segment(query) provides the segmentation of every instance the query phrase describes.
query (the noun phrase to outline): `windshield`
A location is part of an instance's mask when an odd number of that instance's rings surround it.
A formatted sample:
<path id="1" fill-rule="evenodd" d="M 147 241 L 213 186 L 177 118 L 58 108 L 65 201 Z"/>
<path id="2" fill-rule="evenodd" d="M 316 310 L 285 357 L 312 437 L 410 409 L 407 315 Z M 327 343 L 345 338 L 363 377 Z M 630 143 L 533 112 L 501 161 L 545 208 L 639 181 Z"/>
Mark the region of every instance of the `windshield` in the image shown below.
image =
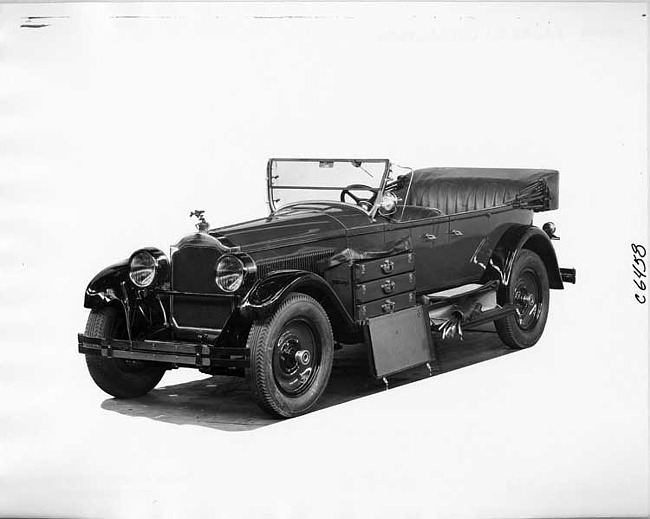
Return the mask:
<path id="1" fill-rule="evenodd" d="M 384 186 L 390 167 L 389 161 L 385 159 L 270 159 L 268 166 L 268 188 L 269 204 L 272 211 L 298 202 L 321 201 L 350 203 L 359 207 L 370 213 L 374 210 L 378 198 L 377 194 Z"/>

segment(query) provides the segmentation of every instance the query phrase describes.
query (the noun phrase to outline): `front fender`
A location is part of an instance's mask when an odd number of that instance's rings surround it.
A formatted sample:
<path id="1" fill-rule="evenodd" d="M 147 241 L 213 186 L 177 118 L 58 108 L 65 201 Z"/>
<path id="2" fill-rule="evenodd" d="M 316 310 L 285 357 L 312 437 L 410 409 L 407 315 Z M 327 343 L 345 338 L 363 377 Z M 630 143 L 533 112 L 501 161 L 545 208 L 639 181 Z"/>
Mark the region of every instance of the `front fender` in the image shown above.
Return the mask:
<path id="1" fill-rule="evenodd" d="M 276 310 L 286 295 L 292 292 L 301 292 L 315 298 L 324 308 L 335 330 L 341 326 L 347 331 L 354 330 L 356 325 L 354 321 L 335 292 L 323 278 L 312 272 L 297 270 L 284 270 L 275 272 L 263 279 L 257 281 L 243 299 L 240 305 L 240 310 L 245 317 L 256 320 L 268 317 Z"/>
<path id="2" fill-rule="evenodd" d="M 95 275 L 86 288 L 84 300 L 84 307 L 91 309 L 103 306 L 115 299 L 114 294 L 120 294 L 121 287 L 120 286 L 122 282 L 128 280 L 128 258 L 105 268 Z M 111 289 L 113 296 L 107 290 Z"/>
<path id="3" fill-rule="evenodd" d="M 493 279 L 498 279 L 504 286 L 508 286 L 515 258 L 520 250 L 525 248 L 531 250 L 540 256 L 546 267 L 549 279 L 550 288 L 557 289 L 563 289 L 563 283 L 555 251 L 550 239 L 541 229 L 531 225 L 512 225 L 502 236 L 494 249 L 487 268 L 483 278 L 483 283 Z"/>

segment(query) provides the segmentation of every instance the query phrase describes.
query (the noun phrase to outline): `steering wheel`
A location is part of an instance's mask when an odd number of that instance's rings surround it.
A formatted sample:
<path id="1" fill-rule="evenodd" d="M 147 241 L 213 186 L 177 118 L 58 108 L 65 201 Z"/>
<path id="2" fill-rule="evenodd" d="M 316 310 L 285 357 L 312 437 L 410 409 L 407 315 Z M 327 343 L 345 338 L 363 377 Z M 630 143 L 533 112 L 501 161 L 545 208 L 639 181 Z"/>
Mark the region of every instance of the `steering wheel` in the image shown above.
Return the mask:
<path id="1" fill-rule="evenodd" d="M 360 207 L 364 209 L 368 210 L 372 209 L 378 193 L 378 189 L 373 188 L 369 186 L 362 184 L 351 184 L 342 190 L 340 197 L 340 202 L 346 202 L 345 197 L 348 196 Z M 365 198 L 360 197 L 356 195 L 351 192 L 353 190 L 361 190 L 370 191 L 373 193 L 372 196 Z"/>

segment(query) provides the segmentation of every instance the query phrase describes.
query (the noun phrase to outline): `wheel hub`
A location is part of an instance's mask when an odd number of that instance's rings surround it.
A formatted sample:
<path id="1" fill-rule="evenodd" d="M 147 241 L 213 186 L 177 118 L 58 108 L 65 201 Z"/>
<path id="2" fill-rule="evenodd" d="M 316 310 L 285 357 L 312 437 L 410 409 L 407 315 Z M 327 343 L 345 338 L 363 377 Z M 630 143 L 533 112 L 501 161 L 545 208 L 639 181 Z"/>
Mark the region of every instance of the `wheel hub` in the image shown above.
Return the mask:
<path id="1" fill-rule="evenodd" d="M 309 351 L 307 350 L 300 350 L 295 353 L 295 358 L 297 363 L 299 363 L 304 366 L 308 365 L 309 364 L 311 359 L 311 355 Z"/>
<path id="2" fill-rule="evenodd" d="M 524 272 L 516 287 L 513 299 L 516 309 L 518 325 L 525 330 L 533 328 L 536 324 L 541 313 L 541 308 L 542 302 L 541 297 L 541 291 L 537 277 L 532 272 Z"/>
<path id="3" fill-rule="evenodd" d="M 296 396 L 306 390 L 311 384 L 320 364 L 320 358 L 316 339 L 311 329 L 304 321 L 292 321 L 286 325 L 276 344 L 273 363 L 274 375 L 280 389 L 286 394 Z"/>
<path id="4" fill-rule="evenodd" d="M 280 348 L 280 359 L 281 367 L 284 372 L 292 372 L 295 368 L 297 364 L 298 359 L 295 353 L 299 345 L 297 340 L 294 338 L 290 338 L 281 343 Z"/>
<path id="5" fill-rule="evenodd" d="M 535 305 L 535 296 L 530 293 L 526 294 L 522 292 L 518 292 L 515 297 L 516 304 L 527 307 Z"/>

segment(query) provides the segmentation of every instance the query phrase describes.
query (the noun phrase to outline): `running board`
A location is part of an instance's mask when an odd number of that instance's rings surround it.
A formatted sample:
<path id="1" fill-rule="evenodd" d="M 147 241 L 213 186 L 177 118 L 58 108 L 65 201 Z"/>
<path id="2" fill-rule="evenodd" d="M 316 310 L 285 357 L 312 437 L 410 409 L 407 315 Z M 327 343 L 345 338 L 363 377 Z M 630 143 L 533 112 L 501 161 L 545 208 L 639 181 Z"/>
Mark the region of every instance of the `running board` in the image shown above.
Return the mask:
<path id="1" fill-rule="evenodd" d="M 495 280 L 484 284 L 478 284 L 474 283 L 461 286 L 438 292 L 428 294 L 422 296 L 422 303 L 430 309 L 446 306 L 453 303 L 464 299 L 470 296 L 479 296 L 492 291 L 496 292 L 500 282 Z"/>
<path id="2" fill-rule="evenodd" d="M 443 339 L 458 336 L 462 337 L 462 328 L 474 328 L 486 323 L 500 319 L 509 315 L 515 311 L 515 307 L 509 304 L 502 307 L 497 302 L 497 292 L 500 282 L 495 280 L 484 284 L 469 284 L 451 289 L 429 294 L 422 297 L 422 302 L 428 311 L 429 318 L 433 331 L 441 332 Z"/>

